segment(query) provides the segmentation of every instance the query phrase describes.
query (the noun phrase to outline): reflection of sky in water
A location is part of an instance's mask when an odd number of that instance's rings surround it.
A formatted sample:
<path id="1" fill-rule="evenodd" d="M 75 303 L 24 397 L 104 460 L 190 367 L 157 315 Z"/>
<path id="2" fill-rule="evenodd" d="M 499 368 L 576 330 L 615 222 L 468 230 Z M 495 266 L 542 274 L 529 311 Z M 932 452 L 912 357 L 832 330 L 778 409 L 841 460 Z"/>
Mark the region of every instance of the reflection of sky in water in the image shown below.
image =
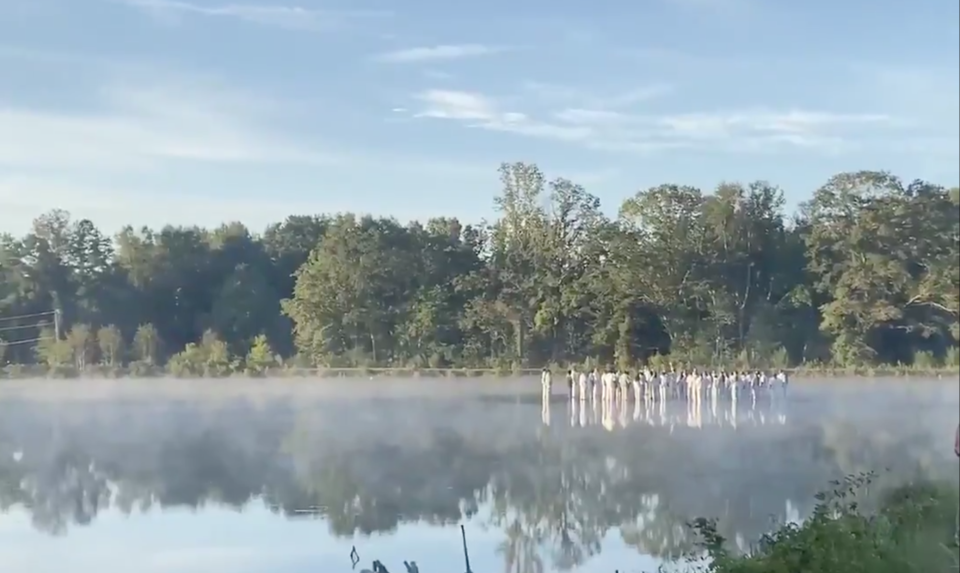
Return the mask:
<path id="1" fill-rule="evenodd" d="M 701 412 L 676 403 L 662 409 L 610 412 L 616 423 L 604 423 L 604 413 L 582 412 L 560 399 L 543 413 L 534 387 L 528 392 L 437 400 L 318 402 L 300 397 L 292 400 L 172 401 L 154 398 L 138 403 L 0 401 L 0 507 L 12 507 L 0 516 L 0 572 L 57 573 L 68 571 L 107 573 L 332 573 L 350 570 L 349 549 L 356 544 L 364 567 L 379 558 L 395 573 L 402 572 L 402 560 L 417 560 L 422 573 L 451 573 L 464 569 L 459 528 L 429 525 L 422 519 L 456 521 L 457 505 L 476 498 L 475 518 L 465 519 L 472 567 L 478 573 L 504 571 L 504 542 L 513 538 L 518 554 L 528 549 L 541 557 L 544 573 L 562 570 L 554 557 L 566 530 L 574 545 L 599 544 L 600 553 L 586 549 L 580 571 L 655 571 L 658 561 L 639 553 L 670 555 L 691 542 L 683 523 L 700 515 L 719 518 L 726 534 L 743 548 L 776 519 L 797 522 L 808 512 L 813 493 L 830 479 L 867 468 L 889 467 L 903 476 L 957 471 L 950 450 L 957 409 L 956 390 L 931 384 L 922 392 L 901 392 L 870 385 L 861 393 L 798 389 L 787 404 L 762 404 L 736 413 L 704 403 Z M 263 494 L 290 513 L 316 503 L 345 508 L 328 520 L 286 516 L 265 506 Z M 123 514 L 123 500 L 153 500 L 153 509 Z M 353 528 L 390 528 L 399 519 L 395 532 L 349 537 Z M 65 536 L 48 533 L 65 526 Z"/>
<path id="2" fill-rule="evenodd" d="M 115 512 L 100 513 L 94 526 L 74 529 L 65 537 L 55 537 L 38 534 L 23 511 L 14 511 L 0 517 L 0 571 L 22 573 L 62 573 L 66 570 L 103 573 L 302 573 L 331 573 L 351 571 L 348 558 L 351 548 L 356 544 L 363 568 L 374 558 L 379 559 L 394 573 L 401 573 L 403 560 L 416 560 L 422 573 L 458 571 L 463 559 L 459 529 L 417 524 L 403 525 L 402 535 L 374 535 L 366 539 L 340 539 L 327 536 L 325 525 L 315 520 L 290 520 L 276 515 L 261 507 L 247 507 L 241 513 L 225 508 L 205 508 L 199 513 L 184 509 L 148 512 L 127 517 Z M 477 573 L 503 571 L 503 561 L 497 550 L 504 538 L 501 532 L 468 523 L 467 532 L 471 566 Z M 617 532 L 610 532 L 605 540 L 603 553 L 590 560 L 590 570 L 606 571 L 623 570 L 625 562 L 642 571 L 655 571 L 657 562 L 637 555 L 636 550 L 625 546 Z"/>
<path id="3" fill-rule="evenodd" d="M 0 542 L 0 570 L 36 573 L 62 573 L 67 562 L 73 570 L 106 573 L 127 573 L 134 570 L 140 573 L 294 573 L 348 571 L 350 546 L 359 543 L 358 551 L 368 567 L 367 557 L 398 564 L 415 555 L 424 571 L 446 571 L 450 563 L 461 559 L 459 532 L 453 529 L 414 525 L 405 527 L 402 536 L 376 535 L 362 542 L 328 537 L 323 524 L 316 521 L 284 519 L 260 507 L 249 507 L 239 514 L 231 509 L 207 508 L 198 513 L 183 509 L 150 512 L 128 518 L 113 512 L 99 514 L 95 527 L 75 528 L 66 537 L 38 536 L 26 516 L 20 513 L 4 516 L 0 521 L 3 538 Z M 471 535 L 471 545 L 476 547 L 478 565 L 488 571 L 489 561 L 483 559 L 499 541 L 495 533 L 476 532 Z M 377 555 L 369 554 L 375 546 Z"/>
<path id="4" fill-rule="evenodd" d="M 139 573 L 323 573 L 327 571 L 347 571 L 349 549 L 357 544 L 362 566 L 367 566 L 368 557 L 398 565 L 413 558 L 424 571 L 448 571 L 463 560 L 458 529 L 419 524 L 404 525 L 402 535 L 378 534 L 359 540 L 329 537 L 323 523 L 317 520 L 284 518 L 252 504 L 240 512 L 225 508 L 205 508 L 199 513 L 187 509 L 153 510 L 128 517 L 113 511 L 101 512 L 94 527 L 74 528 L 68 536 L 58 537 L 37 534 L 26 513 L 17 509 L 0 517 L 0 572 L 63 573 L 63 562 L 69 562 L 72 570 L 105 573 L 128 573 L 132 562 Z M 658 561 L 638 555 L 635 549 L 626 545 L 616 531 L 611 531 L 603 539 L 603 552 L 589 560 L 590 570 L 607 571 L 623 570 L 626 563 L 641 571 L 655 571 Z M 503 569 L 503 559 L 497 550 L 503 540 L 503 533 L 470 520 L 466 528 L 474 571 L 499 571 Z M 798 511 L 789 500 L 785 501 L 787 520 L 799 521 Z M 324 563 L 339 564 L 326 569 L 319 566 Z"/>

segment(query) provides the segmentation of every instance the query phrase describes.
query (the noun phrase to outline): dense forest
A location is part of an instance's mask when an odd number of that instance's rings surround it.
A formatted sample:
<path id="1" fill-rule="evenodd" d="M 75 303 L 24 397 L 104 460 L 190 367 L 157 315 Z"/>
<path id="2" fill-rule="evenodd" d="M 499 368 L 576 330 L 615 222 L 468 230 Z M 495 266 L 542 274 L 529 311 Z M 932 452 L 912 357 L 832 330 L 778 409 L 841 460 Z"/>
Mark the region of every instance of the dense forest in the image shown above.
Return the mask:
<path id="1" fill-rule="evenodd" d="M 838 366 L 890 364 L 957 365 L 960 268 L 960 192 L 922 181 L 907 182 L 885 172 L 842 173 L 828 180 L 795 214 L 785 214 L 783 191 L 770 183 L 721 183 L 712 193 L 671 183 L 640 191 L 623 202 L 615 219 L 603 213 L 598 199 L 572 180 L 548 180 L 534 164 L 502 164 L 496 221 L 465 224 L 452 217 L 410 223 L 353 214 L 293 215 L 257 234 L 236 221 L 214 229 L 167 227 L 160 230 L 124 228 L 112 238 L 93 224 L 57 210 L 39 217 L 26 237 L 0 237 L 0 350 L 6 371 L 35 365 L 76 371 L 126 367 L 135 373 L 163 367 L 181 375 L 263 372 L 271 367 L 520 368 L 591 361 L 630 367 L 659 355 L 697 364 L 820 364 Z"/>

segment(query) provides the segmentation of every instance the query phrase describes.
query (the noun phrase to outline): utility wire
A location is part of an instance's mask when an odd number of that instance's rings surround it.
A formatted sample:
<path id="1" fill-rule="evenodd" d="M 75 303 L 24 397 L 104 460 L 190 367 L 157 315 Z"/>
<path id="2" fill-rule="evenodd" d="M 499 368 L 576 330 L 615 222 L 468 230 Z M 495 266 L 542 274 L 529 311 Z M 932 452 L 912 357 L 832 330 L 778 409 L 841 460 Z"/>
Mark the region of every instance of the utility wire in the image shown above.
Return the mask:
<path id="1" fill-rule="evenodd" d="M 0 327 L 0 332 L 39 328 L 50 326 L 56 326 L 56 321 L 42 320 L 35 323 L 27 325 L 10 325 Z M 6 317 L 0 317 L 0 323 L 14 321 L 22 319 L 37 318 L 55 316 L 59 314 L 57 310 Z M 0 336 L 0 346 L 6 347 L 16 345 L 29 344 L 51 339 L 51 337 L 37 337 L 32 339 L 8 341 L 4 340 Z"/>
<path id="2" fill-rule="evenodd" d="M 45 326 L 51 326 L 55 323 L 47 321 L 45 322 L 39 322 L 34 324 L 10 326 L 0 327 L 0 332 L 17 330 L 33 328 L 41 328 Z"/>
<path id="3" fill-rule="evenodd" d="M 31 318 L 47 316 L 55 315 L 59 312 L 54 310 L 55 311 L 49 311 L 37 313 L 21 315 L 9 317 L 0 317 L 0 321 L 9 321 L 27 318 Z"/>
<path id="4" fill-rule="evenodd" d="M 10 346 L 24 344 L 33 343 L 38 342 L 44 340 L 50 340 L 50 337 L 41 337 L 39 338 L 29 339 L 25 340 L 9 341 L 0 341 L 0 346 Z"/>

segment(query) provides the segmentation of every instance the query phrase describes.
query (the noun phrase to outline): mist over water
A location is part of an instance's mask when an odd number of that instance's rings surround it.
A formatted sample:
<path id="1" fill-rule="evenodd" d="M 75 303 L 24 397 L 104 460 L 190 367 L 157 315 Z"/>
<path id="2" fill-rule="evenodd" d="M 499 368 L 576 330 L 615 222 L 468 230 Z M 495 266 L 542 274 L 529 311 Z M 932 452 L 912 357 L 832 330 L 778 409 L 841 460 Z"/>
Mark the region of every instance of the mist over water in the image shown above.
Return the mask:
<path id="1" fill-rule="evenodd" d="M 607 429 L 588 403 L 581 413 L 557 389 L 549 410 L 549 425 L 543 424 L 538 380 L 325 380 L 28 381 L 0 384 L 0 571 L 49 572 L 293 573 L 350 571 L 349 550 L 355 544 L 365 567 L 378 558 L 396 573 L 404 560 L 417 560 L 422 573 L 463 571 L 459 524 L 465 524 L 475 573 L 545 571 L 653 571 L 659 563 L 694 547 L 684 523 L 697 516 L 718 517 L 722 533 L 745 544 L 770 528 L 773 520 L 801 519 L 829 480 L 859 471 L 888 469 L 881 482 L 928 477 L 957 480 L 957 463 L 951 447 L 960 407 L 957 381 L 816 381 L 795 383 L 783 403 L 740 404 L 735 412 L 724 402 L 714 412 L 708 400 L 694 413 L 681 401 L 650 409 L 630 407 Z"/>

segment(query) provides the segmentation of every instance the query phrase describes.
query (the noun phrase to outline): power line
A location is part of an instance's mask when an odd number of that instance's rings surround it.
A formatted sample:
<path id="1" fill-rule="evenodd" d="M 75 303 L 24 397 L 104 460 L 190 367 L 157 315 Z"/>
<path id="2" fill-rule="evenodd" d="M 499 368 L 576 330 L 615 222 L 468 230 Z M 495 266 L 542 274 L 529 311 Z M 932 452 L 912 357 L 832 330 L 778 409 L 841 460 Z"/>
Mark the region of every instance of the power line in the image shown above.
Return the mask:
<path id="1" fill-rule="evenodd" d="M 47 316 L 56 315 L 59 311 L 53 310 L 54 311 L 49 311 L 37 313 L 21 315 L 9 317 L 0 317 L 0 321 L 9 321 L 27 318 L 31 318 Z"/>
<path id="2" fill-rule="evenodd" d="M 7 321 L 8 325 L 0 327 L 1 332 L 40 328 L 52 326 L 54 329 L 54 336 L 42 336 L 30 339 L 23 340 L 5 341 L 0 336 L 0 342 L 4 347 L 16 345 L 29 344 L 51 339 L 58 340 L 59 336 L 60 324 L 59 326 L 60 313 L 56 310 L 47 311 L 0 318 L 0 325 Z M 10 321 L 17 321 L 23 319 L 30 319 L 33 318 L 47 318 L 47 320 L 40 320 L 28 325 L 17 324 L 9 325 Z M 53 320 L 48 319 L 52 316 Z"/>
<path id="3" fill-rule="evenodd" d="M 6 347 L 11 346 L 23 344 L 33 343 L 45 340 L 50 340 L 52 337 L 41 337 L 37 338 L 24 340 L 10 341 L 0 341 L 0 346 Z"/>
<path id="4" fill-rule="evenodd" d="M 41 328 L 47 326 L 53 326 L 55 322 L 47 321 L 42 321 L 34 324 L 0 327 L 0 332 L 17 330 L 33 328 Z"/>

